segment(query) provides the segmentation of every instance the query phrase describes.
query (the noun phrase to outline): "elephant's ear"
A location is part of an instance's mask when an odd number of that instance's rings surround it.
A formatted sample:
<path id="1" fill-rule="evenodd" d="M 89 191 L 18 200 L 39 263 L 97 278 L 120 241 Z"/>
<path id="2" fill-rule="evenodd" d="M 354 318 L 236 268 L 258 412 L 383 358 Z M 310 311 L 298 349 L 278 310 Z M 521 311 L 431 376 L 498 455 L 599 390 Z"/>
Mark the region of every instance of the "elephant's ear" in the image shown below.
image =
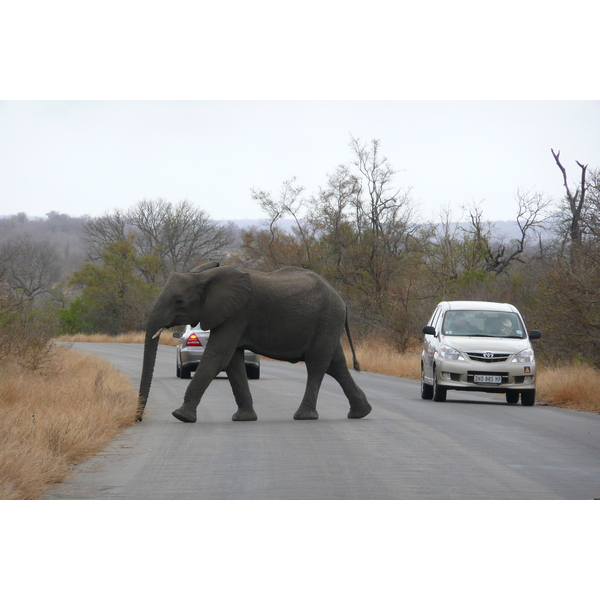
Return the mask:
<path id="1" fill-rule="evenodd" d="M 200 312 L 200 323 L 203 330 L 210 330 L 221 324 L 230 316 L 242 308 L 249 300 L 252 288 L 249 274 L 234 267 L 221 267 L 217 268 L 211 268 L 199 275 L 204 289 L 202 297 Z"/>

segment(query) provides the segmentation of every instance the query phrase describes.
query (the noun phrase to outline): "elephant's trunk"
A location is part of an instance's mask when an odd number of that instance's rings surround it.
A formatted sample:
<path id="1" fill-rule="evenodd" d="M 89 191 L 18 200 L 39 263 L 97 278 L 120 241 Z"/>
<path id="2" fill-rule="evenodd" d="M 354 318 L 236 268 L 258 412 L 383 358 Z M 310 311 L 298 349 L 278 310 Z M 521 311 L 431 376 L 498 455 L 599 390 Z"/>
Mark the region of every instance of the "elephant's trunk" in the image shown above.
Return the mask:
<path id="1" fill-rule="evenodd" d="M 138 408 L 136 419 L 141 422 L 148 397 L 151 385 L 156 358 L 159 341 L 159 335 L 155 335 L 160 328 L 155 319 L 149 319 L 146 331 L 144 348 L 143 365 L 139 391 Z"/>

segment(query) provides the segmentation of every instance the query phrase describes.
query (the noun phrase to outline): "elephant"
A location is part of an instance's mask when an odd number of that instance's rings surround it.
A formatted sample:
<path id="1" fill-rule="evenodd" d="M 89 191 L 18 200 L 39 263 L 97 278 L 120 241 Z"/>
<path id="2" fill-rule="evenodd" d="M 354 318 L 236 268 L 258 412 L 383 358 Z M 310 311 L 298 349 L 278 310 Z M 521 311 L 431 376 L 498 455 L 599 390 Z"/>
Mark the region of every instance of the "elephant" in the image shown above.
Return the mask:
<path id="1" fill-rule="evenodd" d="M 348 369 L 340 340 L 345 328 L 352 353 L 354 370 L 360 370 L 348 324 L 347 308 L 341 297 L 327 281 L 312 271 L 295 267 L 285 267 L 270 273 L 239 269 L 233 266 L 222 266 L 216 261 L 203 264 L 187 273 L 173 273 L 168 279 L 147 319 L 137 418 L 141 422 L 149 394 L 160 334 L 167 328 L 200 323 L 202 328 L 211 332 L 202 359 L 185 393 L 182 406 L 171 414 L 181 421 L 192 423 L 197 421 L 197 408 L 207 387 L 222 370 L 226 371 L 238 409 L 232 417 L 233 421 L 253 421 L 257 419 L 244 365 L 244 348 L 268 358 L 296 363 L 304 360 L 307 370 L 307 383 L 303 399 L 293 418 L 297 420 L 319 419 L 316 405 L 318 393 L 325 374 L 329 374 L 338 381 L 350 403 L 349 419 L 360 419 L 369 414 L 372 409 L 363 391 L 357 386 Z"/>

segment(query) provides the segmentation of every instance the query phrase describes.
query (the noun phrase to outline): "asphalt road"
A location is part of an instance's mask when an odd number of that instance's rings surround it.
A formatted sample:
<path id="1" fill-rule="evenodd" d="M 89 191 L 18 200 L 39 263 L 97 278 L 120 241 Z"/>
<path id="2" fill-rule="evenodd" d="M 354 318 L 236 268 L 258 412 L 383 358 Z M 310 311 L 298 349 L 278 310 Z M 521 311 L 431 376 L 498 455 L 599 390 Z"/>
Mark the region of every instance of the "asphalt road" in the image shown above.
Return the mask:
<path id="1" fill-rule="evenodd" d="M 187 382 L 175 377 L 175 348 L 161 346 L 144 421 L 127 429 L 99 455 L 75 467 L 72 478 L 49 489 L 46 499 L 554 499 L 600 499 L 600 415 L 537 405 L 533 407 L 507 404 L 502 396 L 449 392 L 447 403 L 420 400 L 419 382 L 368 373 L 353 374 L 374 408 L 364 420 L 347 420 L 348 404 L 335 380 L 325 377 L 317 406 L 320 416 L 318 421 L 294 421 L 292 417 L 300 402 L 305 385 L 305 366 L 264 360 L 261 366 L 261 378 L 250 382 L 258 422 L 231 422 L 236 408 L 227 377 L 218 377 L 210 386 L 199 407 L 197 424 L 184 424 L 171 416 L 171 411 L 180 406 Z M 142 345 L 77 343 L 74 348 L 104 357 L 126 373 L 137 390 L 141 369 Z"/>

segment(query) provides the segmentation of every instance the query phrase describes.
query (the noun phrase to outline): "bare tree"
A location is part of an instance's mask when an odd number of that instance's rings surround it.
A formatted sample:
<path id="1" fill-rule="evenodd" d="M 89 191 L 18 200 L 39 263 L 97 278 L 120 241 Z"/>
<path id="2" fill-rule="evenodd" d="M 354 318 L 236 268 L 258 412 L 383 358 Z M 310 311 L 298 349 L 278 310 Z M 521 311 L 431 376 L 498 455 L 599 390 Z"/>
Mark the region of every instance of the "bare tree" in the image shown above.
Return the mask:
<path id="1" fill-rule="evenodd" d="M 304 187 L 296 183 L 296 177 L 283 182 L 278 200 L 273 200 L 271 193 L 258 189 L 251 189 L 252 197 L 268 216 L 268 224 L 269 234 L 268 249 L 269 261 L 277 268 L 287 265 L 291 257 L 294 265 L 312 269 L 312 253 L 315 240 L 315 229 L 311 221 L 307 216 L 310 201 L 303 197 Z M 291 236 L 282 230 L 277 224 L 285 215 L 291 217 L 295 223 L 292 229 L 294 236 Z M 287 247 L 296 246 L 296 253 L 281 253 L 281 242 L 285 238 Z"/>
<path id="2" fill-rule="evenodd" d="M 494 247 L 488 239 L 485 269 L 498 275 L 504 272 L 513 261 L 523 262 L 520 256 L 524 253 L 527 243 L 533 235 L 538 234 L 538 239 L 541 245 L 541 237 L 539 233 L 543 228 L 549 217 L 549 210 L 552 200 L 539 192 L 524 192 L 518 189 L 516 193 L 517 209 L 516 221 L 521 235 L 510 240 L 509 244 L 503 241 L 497 242 Z"/>
<path id="3" fill-rule="evenodd" d="M 174 204 L 162 199 L 155 200 L 143 200 L 124 213 L 118 210 L 100 217 L 89 219 L 84 226 L 84 236 L 90 261 L 99 261 L 108 245 L 128 239 L 132 236 L 134 246 L 141 260 L 139 265 L 142 276 L 149 282 L 164 282 L 172 271 L 189 271 L 199 263 L 220 253 L 233 241 L 233 234 L 230 227 L 220 225 L 211 219 L 206 212 L 194 206 L 187 200 Z"/>
<path id="4" fill-rule="evenodd" d="M 580 183 L 573 194 L 568 184 L 566 170 L 560 161 L 560 151 L 556 152 L 552 149 L 551 150 L 553 157 L 563 176 L 563 182 L 566 192 L 566 197 L 570 214 L 569 216 L 570 220 L 569 226 L 570 238 L 572 244 L 579 244 L 582 240 L 582 232 L 581 221 L 584 208 L 587 187 L 586 182 L 586 175 L 587 165 L 583 165 L 578 161 L 575 162 L 581 168 L 581 174 Z"/>
<path id="5" fill-rule="evenodd" d="M 128 219 L 125 213 L 117 209 L 110 214 L 99 217 L 87 219 L 84 223 L 83 228 L 83 237 L 88 260 L 93 261 L 99 261 L 107 245 L 126 238 L 131 229 Z"/>
<path id="6" fill-rule="evenodd" d="M 208 257 L 212 256 L 232 242 L 229 229 L 214 222 L 205 211 L 199 209 L 186 200 L 173 204 L 161 199 L 154 201 L 142 200 L 128 212 L 128 219 L 137 234 L 134 243 L 141 255 L 154 255 L 160 257 L 163 267 L 163 275 L 165 279 L 172 271 L 188 271 Z"/>
<path id="7" fill-rule="evenodd" d="M 52 293 L 52 288 L 59 282 L 62 272 L 59 254 L 55 245 L 45 239 L 37 241 L 28 236 L 19 236 L 5 241 L 0 248 L 0 253 L 4 258 L 4 280 L 17 294 L 25 300 L 32 300 L 40 295 Z"/>
<path id="8" fill-rule="evenodd" d="M 34 370 L 51 366 L 51 349 L 53 345 L 52 338 L 55 333 L 54 323 L 48 314 L 33 314 L 32 307 L 36 296 L 42 293 L 45 287 L 50 284 L 50 280 L 43 277 L 37 269 L 35 257 L 28 263 L 24 258 L 25 246 L 17 243 L 10 248 L 5 244 L 0 255 L 0 360 L 10 357 L 25 367 Z M 24 269 L 34 267 L 28 277 L 19 275 L 19 263 Z M 15 272 L 19 277 L 15 279 Z M 44 271 L 47 275 L 49 270 Z"/>
<path id="9" fill-rule="evenodd" d="M 587 187 L 585 197 L 585 204 L 582 210 L 581 222 L 582 236 L 585 237 L 586 235 L 592 239 L 600 239 L 600 169 L 586 170 L 586 179 Z"/>
<path id="10" fill-rule="evenodd" d="M 361 143 L 359 139 L 352 138 L 350 145 L 355 154 L 355 164 L 366 185 L 367 199 L 362 198 L 362 193 L 355 194 L 356 201 L 357 221 L 366 216 L 372 232 L 377 236 L 383 235 L 385 223 L 393 223 L 397 222 L 402 211 L 407 208 L 409 192 L 394 188 L 392 184 L 394 177 L 397 173 L 388 162 L 387 158 L 381 156 L 379 148 L 379 140 L 372 140 L 370 147 L 365 144 Z M 360 179 L 356 178 L 354 182 L 360 186 Z"/>

